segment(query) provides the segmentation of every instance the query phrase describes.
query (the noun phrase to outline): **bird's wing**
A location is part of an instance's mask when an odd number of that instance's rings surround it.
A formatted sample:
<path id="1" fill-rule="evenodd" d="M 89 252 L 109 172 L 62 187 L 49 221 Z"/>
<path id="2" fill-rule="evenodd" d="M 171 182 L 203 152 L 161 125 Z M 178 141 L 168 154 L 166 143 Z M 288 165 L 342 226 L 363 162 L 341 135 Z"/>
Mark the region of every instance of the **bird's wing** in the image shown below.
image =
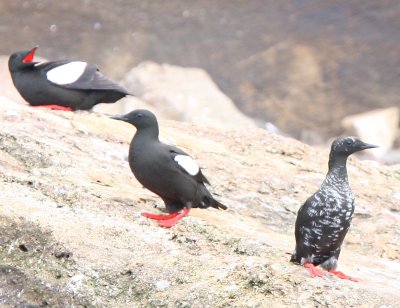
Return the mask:
<path id="1" fill-rule="evenodd" d="M 300 208 L 298 211 L 295 228 L 296 230 L 296 236 L 300 236 L 305 231 L 310 230 L 314 227 L 316 222 L 321 218 L 321 210 L 323 207 L 325 202 L 325 198 L 323 194 L 319 190 L 308 198 Z"/>
<path id="2" fill-rule="evenodd" d="M 186 153 L 178 148 L 170 146 L 168 146 L 169 153 L 171 158 L 174 163 L 181 171 L 190 176 L 198 182 L 201 183 L 205 183 L 209 184 L 209 182 L 205 176 L 203 175 L 201 170 L 195 161 Z"/>
<path id="3" fill-rule="evenodd" d="M 56 85 L 65 88 L 83 90 L 114 90 L 129 95 L 130 93 L 123 87 L 114 81 L 111 80 L 101 73 L 96 65 L 95 65 L 80 61 L 72 61 L 65 60 L 61 61 L 49 62 L 41 65 L 45 68 L 47 80 Z"/>

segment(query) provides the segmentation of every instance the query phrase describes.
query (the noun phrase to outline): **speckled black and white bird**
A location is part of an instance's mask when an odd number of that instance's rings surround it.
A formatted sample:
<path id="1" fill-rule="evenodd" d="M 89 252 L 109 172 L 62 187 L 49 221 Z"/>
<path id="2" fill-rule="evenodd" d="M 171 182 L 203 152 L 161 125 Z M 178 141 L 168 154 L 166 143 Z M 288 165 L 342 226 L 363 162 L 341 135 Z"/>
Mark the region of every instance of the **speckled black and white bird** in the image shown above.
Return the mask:
<path id="1" fill-rule="evenodd" d="M 147 110 L 136 110 L 125 115 L 111 117 L 114 119 L 124 121 L 135 126 L 137 130 L 132 140 L 130 145 L 128 158 L 130 167 L 135 177 L 143 186 L 161 197 L 165 204 L 166 210 L 170 215 L 158 215 L 147 213 L 141 213 L 145 217 L 161 221 L 158 223 L 163 227 L 171 227 L 187 214 L 191 208 L 204 208 L 213 207 L 217 209 L 227 209 L 227 207 L 216 200 L 207 189 L 205 184 L 210 184 L 196 163 L 188 154 L 176 147 L 164 144 L 159 141 L 159 126 L 155 115 L 151 112 Z"/>
<path id="2" fill-rule="evenodd" d="M 129 94 L 129 92 L 117 83 L 109 79 L 100 72 L 96 65 L 91 64 L 81 61 L 75 61 L 65 60 L 41 63 L 33 61 L 37 47 L 27 51 L 19 51 L 12 54 L 9 59 L 9 68 L 14 85 L 23 98 L 32 106 L 63 110 L 89 110 L 95 105 L 101 103 L 113 103 Z"/>
<path id="3" fill-rule="evenodd" d="M 357 279 L 350 277 L 339 271 L 336 271 L 338 259 L 343 241 L 349 229 L 354 210 L 354 196 L 348 182 L 346 165 L 348 156 L 360 150 L 378 147 L 377 146 L 365 143 L 353 137 L 337 138 L 332 144 L 329 159 L 329 170 L 324 181 L 319 190 L 314 193 L 299 209 L 295 226 L 295 231 L 296 245 L 294 253 L 292 254 L 291 261 L 302 265 L 309 268 L 310 273 L 313 277 L 326 275 L 323 271 L 317 268 L 318 265 L 340 278 L 357 281 Z"/>

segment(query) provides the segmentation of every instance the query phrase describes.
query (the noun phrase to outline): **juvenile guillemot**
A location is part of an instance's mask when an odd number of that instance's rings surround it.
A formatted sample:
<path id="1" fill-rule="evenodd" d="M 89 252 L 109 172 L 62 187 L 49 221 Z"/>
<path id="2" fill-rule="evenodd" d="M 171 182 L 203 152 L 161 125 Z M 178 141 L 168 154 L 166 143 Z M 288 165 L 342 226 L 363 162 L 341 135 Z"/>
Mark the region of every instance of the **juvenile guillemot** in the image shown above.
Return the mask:
<path id="1" fill-rule="evenodd" d="M 350 226 L 354 210 L 354 196 L 348 182 L 346 164 L 348 156 L 358 151 L 377 147 L 377 146 L 365 143 L 353 137 L 337 138 L 332 144 L 329 159 L 329 170 L 324 181 L 319 189 L 310 197 L 306 201 L 299 209 L 295 226 L 295 230 L 296 246 L 291 258 L 291 262 L 298 263 L 309 269 L 310 273 L 313 277 L 320 276 L 324 276 L 325 272 L 317 268 L 318 265 L 340 278 L 355 281 L 359 280 L 349 276 L 339 271 L 336 271 L 338 258 L 341 250 L 341 246 Z"/>
<path id="2" fill-rule="evenodd" d="M 128 158 L 130 167 L 135 177 L 143 186 L 161 197 L 165 204 L 165 208 L 169 215 L 158 215 L 147 213 L 142 213 L 142 216 L 160 221 L 159 225 L 163 227 L 171 227 L 176 224 L 179 220 L 189 213 L 191 208 L 204 208 L 213 207 L 217 209 L 227 209 L 227 207 L 216 200 L 215 200 L 204 184 L 210 184 L 196 163 L 188 154 L 176 147 L 164 144 L 159 141 L 159 128 L 157 120 L 154 114 L 147 110 L 137 110 L 122 116 L 114 116 L 113 119 L 124 121 L 135 126 L 137 130 L 132 140 L 130 145 Z"/>
<path id="3" fill-rule="evenodd" d="M 61 110 L 89 110 L 95 105 L 101 103 L 113 103 L 130 93 L 120 85 L 104 76 L 95 65 L 80 61 L 75 61 L 65 60 L 41 63 L 33 61 L 37 47 L 27 51 L 19 51 L 12 54 L 9 59 L 9 68 L 14 85 L 23 98 L 32 106 Z"/>

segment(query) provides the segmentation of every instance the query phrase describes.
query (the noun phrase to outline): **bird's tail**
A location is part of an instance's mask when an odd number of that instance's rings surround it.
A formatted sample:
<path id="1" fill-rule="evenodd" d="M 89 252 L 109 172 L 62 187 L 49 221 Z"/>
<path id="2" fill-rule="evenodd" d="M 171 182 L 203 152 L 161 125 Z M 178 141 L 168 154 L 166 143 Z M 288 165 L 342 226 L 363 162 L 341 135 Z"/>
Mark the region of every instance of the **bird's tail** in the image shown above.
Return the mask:
<path id="1" fill-rule="evenodd" d="M 297 252 L 293 252 L 293 254 L 291 256 L 290 262 L 291 262 L 295 263 L 300 264 L 300 260 L 298 260 L 296 253 Z"/>
<path id="2" fill-rule="evenodd" d="M 200 202 L 196 202 L 198 207 L 203 208 L 213 207 L 213 208 L 226 210 L 227 206 L 214 199 L 214 198 L 204 185 L 199 185 L 197 193 L 198 193 L 197 197 Z"/>
<path id="3" fill-rule="evenodd" d="M 226 210 L 227 208 L 227 206 L 226 206 L 213 198 L 213 204 L 212 202 L 211 206 L 217 209 L 221 209 Z"/>

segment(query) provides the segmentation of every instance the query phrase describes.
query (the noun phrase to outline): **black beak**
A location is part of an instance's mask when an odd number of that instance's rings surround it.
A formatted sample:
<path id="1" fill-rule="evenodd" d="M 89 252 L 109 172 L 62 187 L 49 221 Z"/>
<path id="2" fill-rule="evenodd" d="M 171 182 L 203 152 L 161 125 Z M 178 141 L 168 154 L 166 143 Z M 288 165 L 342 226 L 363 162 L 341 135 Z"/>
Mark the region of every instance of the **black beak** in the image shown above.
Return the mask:
<path id="1" fill-rule="evenodd" d="M 109 118 L 116 120 L 125 121 L 123 122 L 128 122 L 128 119 L 123 115 L 114 115 L 116 116 L 112 116 Z"/>
<path id="2" fill-rule="evenodd" d="M 375 145 L 362 142 L 359 145 L 360 150 L 363 150 L 373 148 L 377 148 L 380 146 Z"/>

